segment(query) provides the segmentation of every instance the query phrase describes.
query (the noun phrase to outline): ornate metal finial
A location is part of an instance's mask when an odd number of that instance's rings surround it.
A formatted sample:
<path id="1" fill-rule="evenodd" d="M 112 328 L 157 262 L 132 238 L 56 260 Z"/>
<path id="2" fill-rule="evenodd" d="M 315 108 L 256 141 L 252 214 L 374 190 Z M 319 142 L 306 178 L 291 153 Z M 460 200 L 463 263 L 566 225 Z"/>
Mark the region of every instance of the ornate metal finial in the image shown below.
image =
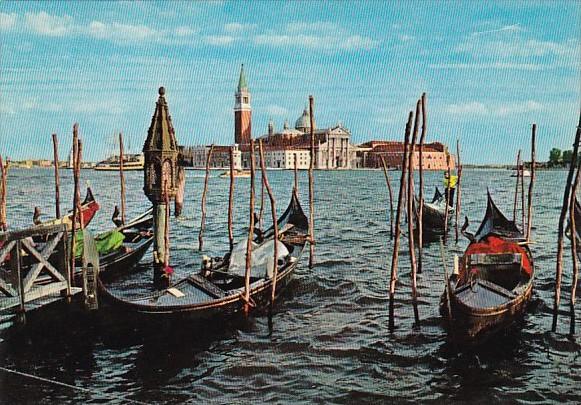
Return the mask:
<path id="1" fill-rule="evenodd" d="M 160 96 L 164 96 L 165 94 L 165 87 L 161 86 L 158 91 Z"/>

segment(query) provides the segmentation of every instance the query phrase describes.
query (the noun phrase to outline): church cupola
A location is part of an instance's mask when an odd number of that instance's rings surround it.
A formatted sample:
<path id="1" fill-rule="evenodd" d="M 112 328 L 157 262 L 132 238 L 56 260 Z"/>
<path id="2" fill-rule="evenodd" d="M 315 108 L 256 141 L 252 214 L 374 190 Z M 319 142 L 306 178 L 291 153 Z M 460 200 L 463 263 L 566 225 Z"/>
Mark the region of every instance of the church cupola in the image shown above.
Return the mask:
<path id="1" fill-rule="evenodd" d="M 271 136 L 274 134 L 274 123 L 271 117 L 268 124 L 268 135 Z"/>

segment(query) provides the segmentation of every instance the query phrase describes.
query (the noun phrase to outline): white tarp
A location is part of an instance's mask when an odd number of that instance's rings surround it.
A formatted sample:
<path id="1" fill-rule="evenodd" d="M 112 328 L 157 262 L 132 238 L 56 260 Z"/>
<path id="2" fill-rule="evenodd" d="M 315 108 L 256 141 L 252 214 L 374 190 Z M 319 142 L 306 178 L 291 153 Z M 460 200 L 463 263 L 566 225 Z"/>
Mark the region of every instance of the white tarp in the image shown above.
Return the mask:
<path id="1" fill-rule="evenodd" d="M 259 246 L 253 242 L 252 245 L 252 258 L 251 262 L 252 276 L 259 277 L 266 276 L 272 278 L 274 270 L 273 260 L 274 252 L 274 240 L 271 239 Z M 244 240 L 235 245 L 231 255 L 230 261 L 229 272 L 240 275 L 244 275 L 246 267 L 246 258 L 247 240 Z M 278 247 L 277 254 L 278 260 L 283 259 L 290 253 L 282 242 L 277 241 Z"/>

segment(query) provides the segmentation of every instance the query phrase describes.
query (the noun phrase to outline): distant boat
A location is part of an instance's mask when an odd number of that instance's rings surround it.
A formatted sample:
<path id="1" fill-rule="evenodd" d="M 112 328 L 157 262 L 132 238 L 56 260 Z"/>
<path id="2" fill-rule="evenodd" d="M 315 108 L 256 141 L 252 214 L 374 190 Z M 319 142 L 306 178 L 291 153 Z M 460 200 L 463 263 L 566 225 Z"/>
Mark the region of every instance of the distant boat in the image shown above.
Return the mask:
<path id="1" fill-rule="evenodd" d="M 144 169 L 144 158 L 142 154 L 128 154 L 124 155 L 123 164 L 123 171 L 135 171 Z M 120 166 L 119 163 L 119 155 L 113 155 L 108 158 L 100 162 L 95 166 L 94 170 L 101 171 L 119 171 Z"/>
<path id="2" fill-rule="evenodd" d="M 525 169 L 522 172 L 522 177 L 531 177 L 531 174 L 529 170 Z M 519 175 L 518 170 L 514 169 L 515 171 L 516 172 L 512 174 L 511 177 L 517 177 Z"/>
<path id="3" fill-rule="evenodd" d="M 251 172 L 247 170 L 235 170 L 234 173 L 234 177 L 248 178 L 251 177 Z M 220 175 L 221 178 L 229 178 L 230 176 L 230 170 L 226 171 L 221 174 Z"/>

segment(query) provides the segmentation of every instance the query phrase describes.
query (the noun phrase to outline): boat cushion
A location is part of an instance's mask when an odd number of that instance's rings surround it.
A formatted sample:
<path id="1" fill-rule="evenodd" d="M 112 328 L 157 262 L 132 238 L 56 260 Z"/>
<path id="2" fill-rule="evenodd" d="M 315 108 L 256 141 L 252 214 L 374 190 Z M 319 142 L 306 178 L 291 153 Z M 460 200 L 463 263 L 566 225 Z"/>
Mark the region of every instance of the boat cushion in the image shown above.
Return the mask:
<path id="1" fill-rule="evenodd" d="M 508 241 L 500 237 L 493 235 L 489 235 L 482 240 L 482 241 L 470 244 L 465 253 L 465 257 L 471 257 L 474 255 L 481 254 L 488 255 L 511 254 L 520 255 L 522 259 L 521 267 L 524 272 L 530 276 L 532 275 L 532 263 L 531 263 L 525 248 L 512 241 Z"/>

